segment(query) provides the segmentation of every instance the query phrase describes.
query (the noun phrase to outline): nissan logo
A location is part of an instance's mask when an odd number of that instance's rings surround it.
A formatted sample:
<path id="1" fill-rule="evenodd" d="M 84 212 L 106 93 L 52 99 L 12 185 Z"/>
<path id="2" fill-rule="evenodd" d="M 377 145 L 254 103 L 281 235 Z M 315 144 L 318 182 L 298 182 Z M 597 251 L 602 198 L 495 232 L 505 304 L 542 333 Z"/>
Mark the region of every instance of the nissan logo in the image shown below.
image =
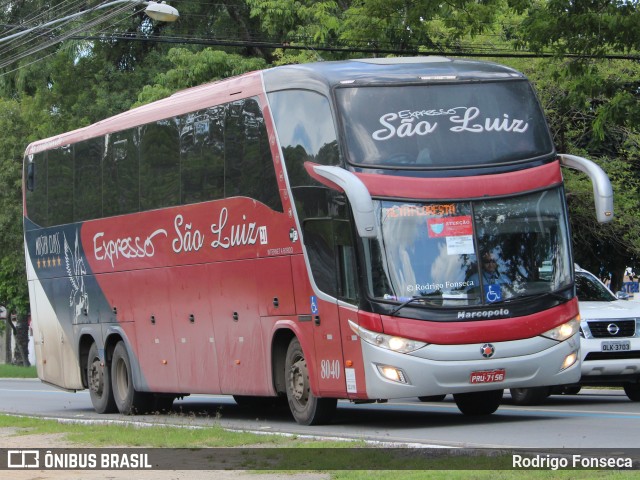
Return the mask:
<path id="1" fill-rule="evenodd" d="M 607 326 L 607 331 L 608 331 L 610 335 L 614 336 L 618 334 L 620 330 L 620 329 L 616 324 L 612 323 Z"/>

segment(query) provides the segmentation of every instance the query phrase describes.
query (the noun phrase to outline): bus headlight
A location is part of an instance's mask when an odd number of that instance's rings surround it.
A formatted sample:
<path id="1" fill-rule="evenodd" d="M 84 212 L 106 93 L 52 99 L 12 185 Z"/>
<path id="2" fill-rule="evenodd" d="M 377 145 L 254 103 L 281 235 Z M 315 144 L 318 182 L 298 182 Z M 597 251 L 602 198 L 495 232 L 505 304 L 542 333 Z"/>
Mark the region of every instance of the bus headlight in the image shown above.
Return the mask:
<path id="1" fill-rule="evenodd" d="M 544 337 L 552 339 L 561 342 L 566 340 L 571 337 L 579 331 L 580 327 L 580 323 L 578 317 L 571 320 L 548 331 L 541 334 Z"/>
<path id="2" fill-rule="evenodd" d="M 578 352 L 575 351 L 570 354 L 566 356 L 561 366 L 561 371 L 565 370 L 575 364 L 578 358 Z"/>
<path id="3" fill-rule="evenodd" d="M 383 377 L 389 380 L 399 383 L 407 384 L 409 383 L 405 373 L 402 369 L 395 367 L 386 365 L 382 365 L 376 364 L 377 369 Z"/>
<path id="4" fill-rule="evenodd" d="M 380 333 L 370 331 L 357 325 L 353 321 L 349 320 L 349 326 L 356 334 L 366 342 L 398 353 L 408 353 L 419 349 L 427 345 L 427 343 L 395 336 L 392 336 Z"/>

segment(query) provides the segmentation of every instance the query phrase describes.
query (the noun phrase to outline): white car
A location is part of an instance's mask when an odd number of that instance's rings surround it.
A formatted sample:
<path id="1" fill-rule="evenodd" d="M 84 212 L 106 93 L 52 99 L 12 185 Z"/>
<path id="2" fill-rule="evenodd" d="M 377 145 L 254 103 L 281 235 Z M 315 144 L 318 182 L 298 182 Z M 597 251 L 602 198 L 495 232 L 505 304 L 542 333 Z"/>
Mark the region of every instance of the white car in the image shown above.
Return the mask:
<path id="1" fill-rule="evenodd" d="M 581 354 L 582 358 L 581 379 L 578 384 L 555 387 L 542 387 L 515 389 L 510 390 L 513 403 L 520 405 L 533 405 L 541 402 L 551 394 L 557 393 L 576 394 L 582 386 L 622 386 L 629 399 L 633 401 L 640 401 L 640 302 L 624 300 L 619 300 L 604 284 L 588 271 L 575 267 L 575 281 L 581 319 Z"/>

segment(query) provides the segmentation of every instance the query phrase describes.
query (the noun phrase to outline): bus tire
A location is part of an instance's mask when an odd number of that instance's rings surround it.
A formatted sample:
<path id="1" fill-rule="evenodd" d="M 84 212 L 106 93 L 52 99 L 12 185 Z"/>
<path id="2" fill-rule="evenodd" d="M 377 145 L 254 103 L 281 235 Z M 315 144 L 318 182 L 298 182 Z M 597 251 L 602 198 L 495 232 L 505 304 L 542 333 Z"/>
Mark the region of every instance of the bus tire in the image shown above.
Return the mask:
<path id="1" fill-rule="evenodd" d="M 147 413 L 152 408 L 153 402 L 153 397 L 150 393 L 136 391 L 133 385 L 132 371 L 130 359 L 124 341 L 119 341 L 116 346 L 113 353 L 111 365 L 111 374 L 113 389 L 113 396 L 119 412 L 126 415 L 139 414 Z"/>
<path id="2" fill-rule="evenodd" d="M 117 412 L 117 407 L 113 395 L 110 371 L 109 367 L 100 359 L 97 346 L 94 342 L 90 348 L 87 361 L 86 373 L 87 379 L 87 384 L 93 406 L 96 412 L 101 414 Z"/>
<path id="3" fill-rule="evenodd" d="M 512 402 L 516 405 L 526 406 L 537 405 L 543 402 L 551 393 L 551 389 L 548 387 L 534 387 L 530 388 L 513 388 L 509 390 L 512 398 Z"/>
<path id="4" fill-rule="evenodd" d="M 458 408 L 464 415 L 473 416 L 480 416 L 493 414 L 499 408 L 503 395 L 503 390 L 492 390 L 490 391 L 485 391 L 468 393 L 454 394 L 453 396 Z"/>
<path id="5" fill-rule="evenodd" d="M 637 402 L 640 401 L 640 383 L 625 383 L 623 386 L 625 393 L 631 401 Z"/>
<path id="6" fill-rule="evenodd" d="M 326 423 L 330 420 L 334 413 L 337 405 L 337 398 L 318 398 L 311 391 L 308 369 L 306 360 L 298 339 L 294 337 L 289 344 L 285 360 L 285 379 L 287 400 L 292 414 L 297 423 L 303 425 L 316 425 Z"/>

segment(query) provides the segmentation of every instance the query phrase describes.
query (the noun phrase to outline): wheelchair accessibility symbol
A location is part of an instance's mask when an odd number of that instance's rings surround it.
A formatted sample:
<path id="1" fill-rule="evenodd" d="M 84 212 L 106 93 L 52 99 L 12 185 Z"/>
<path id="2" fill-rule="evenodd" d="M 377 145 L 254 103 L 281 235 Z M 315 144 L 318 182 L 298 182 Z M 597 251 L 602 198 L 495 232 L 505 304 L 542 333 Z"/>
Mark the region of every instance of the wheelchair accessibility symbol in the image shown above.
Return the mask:
<path id="1" fill-rule="evenodd" d="M 487 303 L 493 303 L 502 300 L 502 292 L 499 284 L 489 284 L 485 286 L 485 299 Z"/>
<path id="2" fill-rule="evenodd" d="M 311 313 L 315 315 L 318 314 L 319 310 L 318 308 L 317 297 L 315 296 L 311 296 L 310 299 L 310 303 Z"/>

